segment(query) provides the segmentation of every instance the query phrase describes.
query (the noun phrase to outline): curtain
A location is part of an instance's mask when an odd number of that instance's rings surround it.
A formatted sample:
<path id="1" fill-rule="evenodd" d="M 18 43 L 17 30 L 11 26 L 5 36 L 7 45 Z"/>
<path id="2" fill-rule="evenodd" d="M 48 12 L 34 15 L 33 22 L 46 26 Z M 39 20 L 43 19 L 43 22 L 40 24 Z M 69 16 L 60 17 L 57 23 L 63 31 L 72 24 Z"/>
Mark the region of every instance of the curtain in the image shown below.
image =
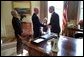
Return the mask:
<path id="1" fill-rule="evenodd" d="M 68 1 L 65 1 L 64 4 L 63 14 L 63 18 L 62 29 L 62 34 L 64 34 L 68 23 L 67 13 L 68 7 Z"/>

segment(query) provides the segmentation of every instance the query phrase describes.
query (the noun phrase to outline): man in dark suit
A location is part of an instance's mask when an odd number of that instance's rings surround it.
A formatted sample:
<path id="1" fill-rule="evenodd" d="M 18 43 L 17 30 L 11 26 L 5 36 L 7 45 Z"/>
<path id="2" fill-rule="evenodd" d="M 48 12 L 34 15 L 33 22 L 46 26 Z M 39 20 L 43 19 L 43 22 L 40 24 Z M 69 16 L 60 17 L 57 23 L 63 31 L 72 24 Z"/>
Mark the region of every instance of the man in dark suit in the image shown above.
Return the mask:
<path id="1" fill-rule="evenodd" d="M 17 37 L 17 54 L 21 54 L 23 50 L 22 49 L 22 42 L 18 35 L 22 36 L 21 35 L 22 31 L 21 26 L 21 22 L 20 22 L 18 14 L 16 10 L 12 10 L 14 11 L 11 11 L 12 17 L 13 15 L 12 22 L 13 27 L 15 34 L 16 39 Z"/>
<path id="2" fill-rule="evenodd" d="M 42 24 L 41 24 L 37 15 L 39 12 L 38 8 L 34 8 L 34 14 L 32 16 L 33 30 L 34 32 L 34 38 L 41 36 L 41 31 L 40 30 L 41 26 L 44 27 L 46 27 Z"/>
<path id="3" fill-rule="evenodd" d="M 59 17 L 59 16 L 56 12 L 55 14 L 55 10 L 53 6 L 50 6 L 49 8 L 49 12 L 52 13 L 50 21 L 50 24 L 49 24 L 51 28 L 51 32 L 56 33 L 57 33 L 59 37 L 60 30 Z"/>

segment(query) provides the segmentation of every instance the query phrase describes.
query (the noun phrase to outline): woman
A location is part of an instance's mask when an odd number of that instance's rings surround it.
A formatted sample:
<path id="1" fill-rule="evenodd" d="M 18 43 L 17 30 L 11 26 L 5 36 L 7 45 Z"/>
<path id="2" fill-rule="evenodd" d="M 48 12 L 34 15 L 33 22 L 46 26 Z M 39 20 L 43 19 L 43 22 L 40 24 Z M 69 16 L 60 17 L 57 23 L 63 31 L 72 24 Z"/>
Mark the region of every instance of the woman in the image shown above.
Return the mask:
<path id="1" fill-rule="evenodd" d="M 47 32 L 48 28 L 47 29 L 47 19 L 45 17 L 44 22 L 43 24 L 46 25 L 44 28 L 43 26 L 43 31 L 46 32 Z"/>

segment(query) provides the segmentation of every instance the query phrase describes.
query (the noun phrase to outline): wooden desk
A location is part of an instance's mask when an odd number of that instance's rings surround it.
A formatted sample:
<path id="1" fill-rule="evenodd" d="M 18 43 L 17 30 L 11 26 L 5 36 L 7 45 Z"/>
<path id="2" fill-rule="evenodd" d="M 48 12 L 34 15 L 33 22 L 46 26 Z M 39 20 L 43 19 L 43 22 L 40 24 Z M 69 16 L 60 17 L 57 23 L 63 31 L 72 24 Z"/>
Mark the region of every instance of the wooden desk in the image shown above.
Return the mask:
<path id="1" fill-rule="evenodd" d="M 83 56 L 83 39 L 77 39 L 64 36 L 60 36 L 59 38 L 58 45 L 59 51 L 57 52 L 52 52 L 51 49 L 51 44 L 48 44 L 50 43 L 46 41 L 38 45 L 33 44 L 31 43 L 31 39 L 29 40 L 28 38 L 28 42 L 26 38 L 26 40 L 21 37 L 21 38 L 23 42 L 23 44 L 27 47 L 24 49 L 28 50 L 29 54 L 29 56 L 78 56 L 76 55 L 81 56 L 79 55 Z"/>

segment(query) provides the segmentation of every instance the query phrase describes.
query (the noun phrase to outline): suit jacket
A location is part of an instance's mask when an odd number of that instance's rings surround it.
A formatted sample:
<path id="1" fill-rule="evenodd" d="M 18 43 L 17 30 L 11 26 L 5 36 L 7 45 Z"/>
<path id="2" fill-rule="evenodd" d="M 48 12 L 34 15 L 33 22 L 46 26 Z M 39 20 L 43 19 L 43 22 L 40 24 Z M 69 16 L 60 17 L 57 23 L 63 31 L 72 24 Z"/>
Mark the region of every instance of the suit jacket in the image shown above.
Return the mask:
<path id="1" fill-rule="evenodd" d="M 46 27 L 44 25 L 40 23 L 38 16 L 34 13 L 32 17 L 33 27 L 33 29 L 39 30 L 41 26 L 44 27 Z"/>
<path id="2" fill-rule="evenodd" d="M 22 31 L 21 26 L 21 22 L 18 18 L 14 17 L 12 19 L 12 23 L 15 33 L 21 35 Z"/>
<path id="3" fill-rule="evenodd" d="M 50 20 L 50 24 L 48 25 L 51 25 L 51 32 L 56 33 L 58 33 L 59 35 L 60 31 L 60 26 L 59 21 L 59 17 L 57 13 L 53 12 L 53 13 Z"/>

